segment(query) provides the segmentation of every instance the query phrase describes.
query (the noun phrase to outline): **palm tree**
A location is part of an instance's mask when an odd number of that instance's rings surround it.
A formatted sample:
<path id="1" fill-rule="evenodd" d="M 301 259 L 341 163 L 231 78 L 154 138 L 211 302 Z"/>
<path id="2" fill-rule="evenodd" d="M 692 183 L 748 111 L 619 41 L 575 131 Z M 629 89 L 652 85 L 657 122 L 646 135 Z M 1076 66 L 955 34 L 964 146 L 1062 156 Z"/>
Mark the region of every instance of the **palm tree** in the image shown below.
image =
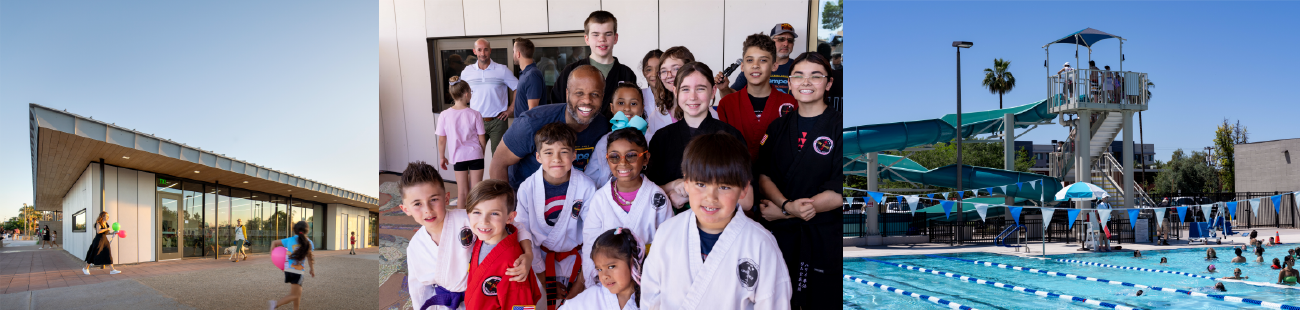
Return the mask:
<path id="1" fill-rule="evenodd" d="M 988 68 L 984 69 L 986 75 L 982 83 L 990 92 L 999 95 L 999 109 L 1003 109 L 1002 97 L 1005 93 L 1009 92 L 1015 87 L 1015 78 L 1008 70 L 1010 62 L 999 58 L 994 60 L 994 68 Z"/>

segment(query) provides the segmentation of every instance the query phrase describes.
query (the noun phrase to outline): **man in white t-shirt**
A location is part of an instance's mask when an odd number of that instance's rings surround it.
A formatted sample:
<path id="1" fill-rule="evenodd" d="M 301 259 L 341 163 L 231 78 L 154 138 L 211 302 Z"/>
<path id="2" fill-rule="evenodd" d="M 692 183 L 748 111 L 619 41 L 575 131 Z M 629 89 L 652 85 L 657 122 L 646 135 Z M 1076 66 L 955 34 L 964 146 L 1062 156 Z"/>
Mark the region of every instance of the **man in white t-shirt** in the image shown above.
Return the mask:
<path id="1" fill-rule="evenodd" d="M 458 79 L 468 82 L 472 93 L 469 107 L 483 115 L 484 127 L 493 153 L 496 149 L 508 127 L 507 120 L 512 116 L 513 106 L 512 97 L 507 89 L 514 90 L 518 87 L 518 80 L 507 66 L 491 61 L 491 48 L 488 42 L 482 38 L 475 42 L 474 53 L 477 59 L 475 64 L 465 67 Z"/>

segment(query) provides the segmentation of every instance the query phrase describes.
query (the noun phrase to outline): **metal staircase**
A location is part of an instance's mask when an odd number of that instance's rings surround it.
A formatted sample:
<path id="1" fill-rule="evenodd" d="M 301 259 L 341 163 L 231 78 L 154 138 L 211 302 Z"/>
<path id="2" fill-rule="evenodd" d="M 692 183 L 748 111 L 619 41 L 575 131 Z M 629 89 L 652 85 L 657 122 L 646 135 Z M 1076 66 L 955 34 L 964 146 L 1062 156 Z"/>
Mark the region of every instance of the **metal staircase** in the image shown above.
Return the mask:
<path id="1" fill-rule="evenodd" d="M 1123 167 L 1111 153 L 1103 153 L 1093 165 L 1094 169 L 1091 177 L 1092 183 L 1104 189 L 1109 193 L 1111 197 L 1123 197 L 1128 191 L 1122 187 L 1123 173 Z M 1135 182 L 1133 192 L 1135 205 L 1146 207 L 1151 207 L 1156 205 L 1154 201 L 1141 186 Z M 1112 199 L 1111 205 L 1120 208 L 1129 207 L 1123 205 L 1123 199 Z"/>

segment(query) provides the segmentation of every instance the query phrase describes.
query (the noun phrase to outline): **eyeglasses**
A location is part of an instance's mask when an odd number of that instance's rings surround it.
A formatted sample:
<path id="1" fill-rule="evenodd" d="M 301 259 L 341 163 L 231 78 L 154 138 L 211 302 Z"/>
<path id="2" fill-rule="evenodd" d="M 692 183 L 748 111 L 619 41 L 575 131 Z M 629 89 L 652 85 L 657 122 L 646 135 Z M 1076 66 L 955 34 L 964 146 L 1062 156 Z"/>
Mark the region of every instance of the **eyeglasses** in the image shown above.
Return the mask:
<path id="1" fill-rule="evenodd" d="M 804 81 L 811 81 L 812 84 L 824 84 L 827 80 L 827 76 L 823 75 L 801 76 L 803 75 L 789 75 L 789 80 L 795 83 L 800 83 Z"/>
<path id="2" fill-rule="evenodd" d="M 607 156 L 608 162 L 612 163 L 629 162 L 629 163 L 637 160 L 641 157 L 648 153 L 648 149 L 647 151 L 637 152 L 629 152 L 625 155 L 614 152 L 610 152 Z"/>
<path id="3" fill-rule="evenodd" d="M 680 70 L 680 66 L 675 67 L 671 68 L 668 70 L 659 70 L 658 75 L 662 77 L 667 76 L 674 74 L 679 68 Z"/>
<path id="4" fill-rule="evenodd" d="M 785 42 L 793 43 L 795 39 L 791 38 L 781 37 L 776 37 L 772 39 L 778 43 L 787 43 Z"/>

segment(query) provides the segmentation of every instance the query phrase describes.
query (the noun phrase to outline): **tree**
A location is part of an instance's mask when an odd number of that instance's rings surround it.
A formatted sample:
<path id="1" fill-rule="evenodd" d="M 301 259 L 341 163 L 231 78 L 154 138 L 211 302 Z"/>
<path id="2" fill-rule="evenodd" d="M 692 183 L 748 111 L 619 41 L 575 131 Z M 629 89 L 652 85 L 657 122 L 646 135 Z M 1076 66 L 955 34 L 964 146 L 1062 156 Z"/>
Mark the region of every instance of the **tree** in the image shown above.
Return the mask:
<path id="1" fill-rule="evenodd" d="M 1004 94 L 1010 92 L 1015 86 L 1015 78 L 1008 70 L 1010 62 L 999 58 L 994 60 L 994 67 L 984 69 L 986 75 L 982 83 L 983 86 L 988 89 L 991 93 L 999 95 L 999 109 L 1003 109 L 1003 103 L 1002 98 Z"/>
<path id="2" fill-rule="evenodd" d="M 1239 120 L 1234 124 L 1230 123 L 1226 117 L 1216 130 L 1215 137 L 1213 141 L 1216 161 L 1218 165 L 1218 176 L 1220 188 L 1216 191 L 1235 192 L 1235 144 L 1239 144 L 1248 143 L 1249 135 L 1246 127 L 1242 125 Z"/>
<path id="3" fill-rule="evenodd" d="M 843 23 L 843 0 L 839 0 L 838 3 L 834 2 L 827 2 L 823 7 L 821 22 L 821 28 L 830 30 L 840 28 Z"/>
<path id="4" fill-rule="evenodd" d="M 1156 176 L 1155 185 L 1150 192 L 1157 195 L 1169 195 L 1181 192 L 1193 193 L 1211 191 L 1214 187 L 1215 173 L 1206 160 L 1207 153 L 1201 152 L 1193 152 L 1187 157 L 1181 148 L 1174 152 L 1170 161 L 1159 166 L 1162 171 Z"/>

